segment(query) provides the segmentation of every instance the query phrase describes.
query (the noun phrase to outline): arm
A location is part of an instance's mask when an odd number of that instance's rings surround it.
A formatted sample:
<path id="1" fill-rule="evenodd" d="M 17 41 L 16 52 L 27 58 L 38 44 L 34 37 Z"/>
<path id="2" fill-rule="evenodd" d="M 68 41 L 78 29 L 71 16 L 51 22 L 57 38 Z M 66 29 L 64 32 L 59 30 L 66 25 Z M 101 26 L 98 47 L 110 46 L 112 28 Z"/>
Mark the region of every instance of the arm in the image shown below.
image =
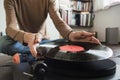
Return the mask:
<path id="1" fill-rule="evenodd" d="M 57 0 L 49 0 L 49 10 L 50 16 L 52 19 L 56 27 L 60 33 L 63 37 L 70 40 L 71 41 L 84 42 L 88 42 L 100 44 L 100 41 L 93 36 L 95 34 L 91 33 L 84 31 L 74 31 L 76 30 L 72 31 L 74 30 L 72 29 L 62 20 L 60 16 L 59 9 L 56 4 Z"/>
<path id="2" fill-rule="evenodd" d="M 24 31 L 18 29 L 17 26 L 17 22 L 14 8 L 13 5 L 14 7 L 14 2 L 13 4 L 12 0 L 4 0 L 4 5 L 6 16 L 6 27 L 7 25 L 6 30 L 6 34 L 16 41 L 18 41 L 22 43 L 23 43 L 23 41 Z"/>
<path id="3" fill-rule="evenodd" d="M 5 10 L 6 16 L 6 27 L 7 25 L 6 30 L 6 34 L 10 37 L 16 41 L 18 41 L 22 43 L 27 43 L 29 48 L 30 48 L 30 50 L 33 56 L 36 57 L 37 54 L 36 47 L 38 45 L 42 38 L 42 35 L 38 33 L 34 33 L 24 32 L 24 31 L 19 29 L 18 27 L 17 29 L 17 22 L 14 6 L 14 2 L 13 4 L 12 0 L 5 0 L 4 3 Z"/>

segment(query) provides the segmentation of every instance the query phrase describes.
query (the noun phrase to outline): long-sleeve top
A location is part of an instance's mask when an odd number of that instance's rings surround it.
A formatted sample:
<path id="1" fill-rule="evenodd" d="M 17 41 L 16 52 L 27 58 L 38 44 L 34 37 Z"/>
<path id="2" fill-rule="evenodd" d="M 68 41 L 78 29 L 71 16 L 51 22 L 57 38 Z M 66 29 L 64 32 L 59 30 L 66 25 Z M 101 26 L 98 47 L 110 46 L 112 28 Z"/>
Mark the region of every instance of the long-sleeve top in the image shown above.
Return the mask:
<path id="1" fill-rule="evenodd" d="M 46 35 L 46 24 L 45 26 L 47 16 L 49 12 L 51 19 L 52 19 L 54 24 L 55 24 L 55 26 L 60 33 L 64 38 L 68 38 L 69 33 L 72 31 L 72 28 L 71 28 L 64 22 L 60 16 L 59 10 L 59 6 L 58 8 L 56 2 L 58 0 L 4 0 L 4 5 L 6 16 L 6 26 L 7 24 L 6 30 L 6 34 L 12 38 L 16 41 L 18 41 L 22 43 L 23 43 L 24 39 L 23 40 L 24 36 L 24 33 L 27 32 L 36 33 L 40 33 L 38 32 L 42 33 L 43 37 L 43 39 Z M 53 32 L 52 29 L 51 32 Z"/>

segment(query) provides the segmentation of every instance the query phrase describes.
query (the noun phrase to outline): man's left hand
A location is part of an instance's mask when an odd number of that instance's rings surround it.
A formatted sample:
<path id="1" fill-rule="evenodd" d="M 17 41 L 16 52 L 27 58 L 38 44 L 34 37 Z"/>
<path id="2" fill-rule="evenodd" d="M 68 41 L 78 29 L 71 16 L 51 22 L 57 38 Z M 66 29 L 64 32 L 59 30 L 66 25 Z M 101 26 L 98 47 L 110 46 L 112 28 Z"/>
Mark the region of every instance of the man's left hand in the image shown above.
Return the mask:
<path id="1" fill-rule="evenodd" d="M 72 32 L 71 32 L 69 36 L 69 40 L 75 42 L 88 42 L 92 43 L 101 44 L 101 43 L 98 39 L 93 36 L 96 34 L 85 31 L 74 31 Z"/>

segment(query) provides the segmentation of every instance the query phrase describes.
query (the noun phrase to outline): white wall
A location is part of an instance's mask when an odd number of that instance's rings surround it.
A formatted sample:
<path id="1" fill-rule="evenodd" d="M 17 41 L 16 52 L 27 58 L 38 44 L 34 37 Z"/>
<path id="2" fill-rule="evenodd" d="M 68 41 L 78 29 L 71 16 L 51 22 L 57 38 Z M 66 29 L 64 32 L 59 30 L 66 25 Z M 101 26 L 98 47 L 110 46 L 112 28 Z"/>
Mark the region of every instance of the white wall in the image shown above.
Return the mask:
<path id="1" fill-rule="evenodd" d="M 3 32 L 5 35 L 5 29 L 6 25 L 5 20 L 5 15 L 3 3 L 4 0 L 0 0 L 0 32 Z"/>
<path id="2" fill-rule="evenodd" d="M 48 16 L 46 21 L 47 27 L 47 32 L 51 40 L 57 39 L 60 38 L 60 34 L 59 33 L 55 27 L 55 25 L 54 25 L 52 20 L 48 14 Z M 59 7 L 59 0 L 57 0 L 57 4 L 58 6 L 56 7 Z"/>
<path id="3" fill-rule="evenodd" d="M 49 35 L 51 40 L 60 38 L 60 34 L 59 33 L 55 27 L 55 25 L 54 25 L 52 20 L 51 19 L 49 15 L 48 16 L 48 17 L 46 21 L 47 26 L 47 30 L 48 34 Z"/>
<path id="4" fill-rule="evenodd" d="M 104 42 L 106 37 L 105 34 L 106 36 L 105 32 L 106 34 L 105 29 L 108 27 L 119 27 L 119 37 L 118 35 L 119 39 L 119 43 L 120 41 L 120 36 L 119 38 L 120 34 L 120 5 L 116 5 L 118 6 L 114 6 L 108 9 L 101 11 L 96 12 L 95 14 L 94 27 L 92 28 L 93 30 L 98 32 L 98 36 L 99 40 Z"/>

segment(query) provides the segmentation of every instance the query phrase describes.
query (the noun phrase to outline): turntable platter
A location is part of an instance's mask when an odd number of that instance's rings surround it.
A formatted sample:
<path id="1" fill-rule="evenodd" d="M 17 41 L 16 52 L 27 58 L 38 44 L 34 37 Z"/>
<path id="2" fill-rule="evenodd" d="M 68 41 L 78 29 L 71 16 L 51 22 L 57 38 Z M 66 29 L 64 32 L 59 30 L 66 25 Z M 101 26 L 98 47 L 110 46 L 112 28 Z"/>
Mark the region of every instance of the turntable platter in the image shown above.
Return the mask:
<path id="1" fill-rule="evenodd" d="M 112 56 L 113 55 L 113 51 L 108 47 L 103 45 L 97 45 L 89 49 L 86 49 L 86 47 L 82 45 L 67 45 L 69 44 L 66 45 L 58 46 L 52 49 L 48 52 L 47 57 L 50 58 L 58 60 L 69 61 L 73 61 L 77 62 L 75 61 L 79 62 L 90 61 L 94 61 L 99 60 L 106 59 Z"/>

